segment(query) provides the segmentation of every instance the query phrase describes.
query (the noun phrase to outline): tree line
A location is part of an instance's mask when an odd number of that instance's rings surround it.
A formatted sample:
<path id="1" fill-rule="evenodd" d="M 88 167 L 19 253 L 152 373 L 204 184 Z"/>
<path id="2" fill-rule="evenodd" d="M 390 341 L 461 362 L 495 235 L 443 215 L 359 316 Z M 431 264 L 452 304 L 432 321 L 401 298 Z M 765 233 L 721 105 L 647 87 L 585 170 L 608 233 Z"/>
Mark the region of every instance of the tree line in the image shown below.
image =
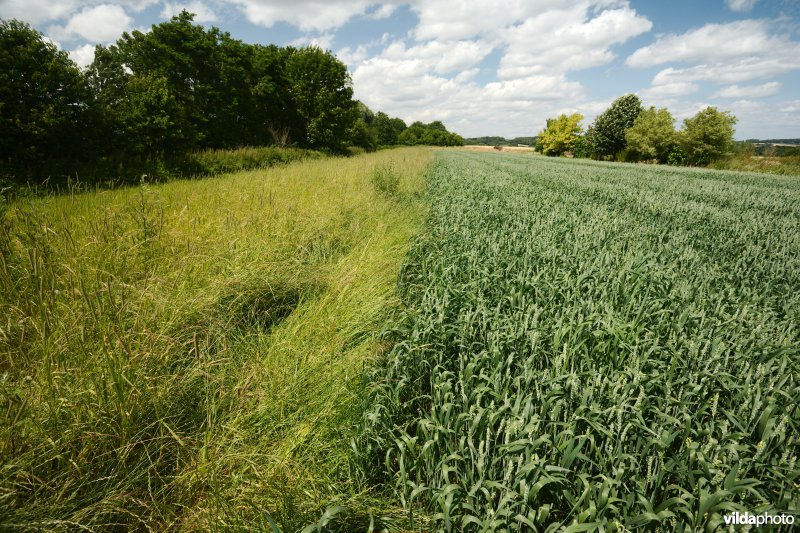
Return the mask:
<path id="1" fill-rule="evenodd" d="M 29 179 L 68 173 L 100 161 L 122 164 L 168 159 L 191 150 L 235 148 L 245 146 L 293 146 L 343 154 L 350 146 L 369 150 L 399 144 L 451 145 L 464 143 L 458 135 L 448 132 L 441 122 L 405 124 L 403 120 L 374 112 L 353 97 L 352 81 L 345 65 L 330 52 L 318 48 L 247 44 L 214 27 L 208 29 L 194 23 L 194 15 L 185 11 L 165 22 L 151 26 L 151 31 L 124 33 L 113 45 L 96 47 L 93 62 L 83 71 L 62 51 L 26 23 L 18 20 L 0 20 L 0 171 L 3 176 Z"/>
<path id="2" fill-rule="evenodd" d="M 584 133 L 581 123 L 584 117 L 578 113 L 547 119 L 545 128 L 537 136 L 536 149 L 546 155 L 556 156 L 570 153 L 574 156 L 605 160 L 632 161 L 647 161 L 667 164 L 703 166 L 729 156 L 734 150 L 734 126 L 738 120 L 730 112 L 720 111 L 713 107 L 707 107 L 691 117 L 684 120 L 681 130 L 675 130 L 675 119 L 667 108 L 643 107 L 640 98 L 634 94 L 627 94 L 613 101 L 609 108 L 599 115 Z"/>

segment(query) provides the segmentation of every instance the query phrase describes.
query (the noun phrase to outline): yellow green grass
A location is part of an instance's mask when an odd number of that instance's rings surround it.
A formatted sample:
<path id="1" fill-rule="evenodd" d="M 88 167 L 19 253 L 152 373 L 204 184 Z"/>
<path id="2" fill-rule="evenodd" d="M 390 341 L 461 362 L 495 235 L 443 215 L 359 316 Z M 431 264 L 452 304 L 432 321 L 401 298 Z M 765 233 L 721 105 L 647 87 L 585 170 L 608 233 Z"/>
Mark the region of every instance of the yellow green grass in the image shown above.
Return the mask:
<path id="1" fill-rule="evenodd" d="M 229 528 L 297 530 L 321 517 L 321 509 L 347 504 L 347 527 L 370 521 L 369 497 L 349 447 L 362 413 L 364 369 L 383 351 L 379 335 L 393 306 L 396 275 L 411 239 L 423 217 L 423 171 L 432 156 L 427 149 L 402 149 L 353 158 L 306 161 L 279 168 L 237 173 L 216 178 L 12 202 L 0 215 L 0 418 L 0 528 L 31 529 L 117 528 L 199 530 Z"/>

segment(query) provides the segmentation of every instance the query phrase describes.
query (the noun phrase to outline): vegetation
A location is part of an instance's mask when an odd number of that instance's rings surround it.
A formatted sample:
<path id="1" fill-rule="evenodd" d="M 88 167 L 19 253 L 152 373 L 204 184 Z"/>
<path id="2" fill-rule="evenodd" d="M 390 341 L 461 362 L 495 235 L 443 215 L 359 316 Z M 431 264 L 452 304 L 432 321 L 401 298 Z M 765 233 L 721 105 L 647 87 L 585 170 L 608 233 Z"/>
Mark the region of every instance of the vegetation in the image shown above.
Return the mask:
<path id="1" fill-rule="evenodd" d="M 409 529 L 486 531 L 515 530 L 627 530 L 644 527 L 668 531 L 714 530 L 722 524 L 721 514 L 735 511 L 800 512 L 797 487 L 800 414 L 800 330 L 800 181 L 759 175 L 488 154 L 441 152 L 428 175 L 430 209 L 427 228 L 404 263 L 398 287 L 405 306 L 391 332 L 395 345 L 373 376 L 373 395 L 359 449 L 375 483 L 389 483 L 409 513 Z"/>
<path id="2" fill-rule="evenodd" d="M 464 139 L 464 143 L 468 145 L 497 146 L 515 146 L 520 145 L 533 146 L 536 142 L 536 137 L 517 137 L 510 139 L 498 136 L 487 136 L 483 137 L 477 137 Z"/>
<path id="3" fill-rule="evenodd" d="M 576 113 L 571 115 L 562 114 L 555 119 L 548 119 L 546 128 L 538 134 L 536 144 L 536 149 L 545 155 L 552 156 L 557 156 L 562 155 L 566 152 L 571 152 L 574 148 L 582 129 L 580 123 L 583 119 L 583 115 Z"/>
<path id="4" fill-rule="evenodd" d="M 600 159 L 614 158 L 626 148 L 626 131 L 631 128 L 642 109 L 640 98 L 634 94 L 628 94 L 614 100 L 609 108 L 597 117 L 588 131 L 585 142 L 587 151 L 595 158 Z"/>
<path id="5" fill-rule="evenodd" d="M 666 108 L 657 109 L 653 106 L 648 109 L 642 110 L 635 120 L 633 124 L 625 133 L 627 149 L 626 159 L 639 160 L 653 160 L 663 164 L 668 162 L 669 155 L 677 143 L 677 136 L 674 125 L 675 120 Z"/>
<path id="6" fill-rule="evenodd" d="M 458 145 L 461 137 L 448 132 L 440 121 L 412 129 L 401 143 L 399 137 L 406 128 L 404 121 L 375 113 L 354 99 L 350 76 L 345 66 L 329 52 L 314 47 L 296 48 L 246 44 L 215 28 L 207 29 L 193 23 L 193 15 L 184 11 L 169 21 L 151 26 L 150 31 L 125 33 L 114 44 L 96 47 L 93 63 L 83 72 L 67 56 L 27 24 L 16 20 L 0 21 L 0 94 L 5 105 L 0 106 L 0 179 L 37 183 L 53 179 L 114 180 L 157 172 L 161 177 L 181 172 L 181 161 L 193 158 L 189 153 L 220 154 L 245 147 L 288 147 L 342 154 L 354 145 L 370 152 L 378 147 L 401 144 Z"/>
<path id="7" fill-rule="evenodd" d="M 179 181 L 107 191 L 18 200 L 0 204 L 0 482 L 0 529 L 29 530 L 106 529 L 207 530 L 255 528 L 297 531 L 318 519 L 326 503 L 348 504 L 348 529 L 368 527 L 370 507 L 377 517 L 385 503 L 371 503 L 351 455 L 350 440 L 360 420 L 365 389 L 361 372 L 385 346 L 378 336 L 394 303 L 395 274 L 421 219 L 422 172 L 431 158 L 428 150 L 399 149 L 356 158 L 304 161 L 276 170 L 249 171 L 200 181 Z M 373 174 L 390 168 L 391 196 L 372 187 Z"/>
<path id="8" fill-rule="evenodd" d="M 426 124 L 417 121 L 412 124 L 398 136 L 398 143 L 406 145 L 456 146 L 462 146 L 464 143 L 462 137 L 454 133 L 448 132 L 446 128 L 442 122 L 436 121 Z"/>
<path id="9" fill-rule="evenodd" d="M 692 117 L 684 120 L 684 125 L 679 137 L 679 143 L 688 160 L 689 164 L 698 165 L 706 165 L 711 162 L 731 155 L 734 147 L 733 137 L 734 133 L 734 126 L 738 119 L 728 112 L 719 112 L 715 107 L 707 107 Z"/>

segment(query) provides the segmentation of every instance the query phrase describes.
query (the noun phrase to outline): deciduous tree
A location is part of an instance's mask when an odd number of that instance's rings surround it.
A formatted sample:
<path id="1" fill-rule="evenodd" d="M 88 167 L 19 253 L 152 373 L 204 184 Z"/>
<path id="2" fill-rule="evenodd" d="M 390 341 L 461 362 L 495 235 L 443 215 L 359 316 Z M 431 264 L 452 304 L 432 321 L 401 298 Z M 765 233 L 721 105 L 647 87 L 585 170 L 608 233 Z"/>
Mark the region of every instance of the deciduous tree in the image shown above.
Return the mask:
<path id="1" fill-rule="evenodd" d="M 570 115 L 563 114 L 556 118 L 547 119 L 546 128 L 539 133 L 537 137 L 536 148 L 542 153 L 549 156 L 557 156 L 573 149 L 582 129 L 580 123 L 584 118 L 582 114 L 575 113 Z"/>
<path id="2" fill-rule="evenodd" d="M 697 165 L 705 165 L 732 153 L 734 146 L 733 136 L 735 131 L 734 126 L 738 120 L 728 111 L 719 112 L 715 107 L 707 107 L 692 117 L 684 120 L 684 125 L 679 137 L 679 144 L 686 156 L 688 164 Z"/>
<path id="3" fill-rule="evenodd" d="M 634 94 L 627 94 L 613 101 L 610 107 L 597 117 L 593 124 L 591 137 L 587 143 L 593 151 L 593 156 L 599 158 L 615 158 L 626 146 L 626 130 L 630 128 L 641 111 L 642 107 L 640 98 Z"/>
<path id="4" fill-rule="evenodd" d="M 666 163 L 671 149 L 677 141 L 674 123 L 675 119 L 666 108 L 655 109 L 652 105 L 649 109 L 645 109 L 638 115 L 633 124 L 626 132 L 625 136 L 627 144 L 627 149 L 632 159 L 655 159 L 662 163 Z"/>

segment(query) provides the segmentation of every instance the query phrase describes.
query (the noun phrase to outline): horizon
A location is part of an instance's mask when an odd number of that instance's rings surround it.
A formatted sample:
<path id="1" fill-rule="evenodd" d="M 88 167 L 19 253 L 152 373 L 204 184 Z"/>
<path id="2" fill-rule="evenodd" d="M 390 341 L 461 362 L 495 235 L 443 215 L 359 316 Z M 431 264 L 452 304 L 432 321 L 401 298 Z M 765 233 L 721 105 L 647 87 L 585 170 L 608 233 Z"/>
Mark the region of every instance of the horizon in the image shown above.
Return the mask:
<path id="1" fill-rule="evenodd" d="M 666 5 L 651 1 L 582 0 L 525 2 L 506 2 L 503 10 L 487 2 L 456 5 L 442 1 L 342 2 L 254 0 L 219 0 L 179 2 L 116 0 L 49 3 L 42 0 L 0 0 L 0 18 L 16 18 L 29 23 L 83 66 L 90 64 L 95 44 L 114 43 L 124 31 L 146 30 L 185 9 L 196 14 L 195 22 L 207 27 L 215 26 L 245 42 L 286 46 L 317 45 L 334 53 L 348 68 L 353 80 L 354 96 L 373 109 L 410 122 L 440 120 L 465 138 L 499 136 L 507 138 L 536 136 L 548 118 L 577 112 L 585 116 L 584 128 L 616 98 L 630 92 L 639 95 L 644 106 L 667 107 L 676 118 L 676 125 L 708 105 L 730 111 L 737 117 L 736 140 L 800 138 L 800 10 L 796 1 L 730 0 L 696 4 L 683 0 Z"/>

